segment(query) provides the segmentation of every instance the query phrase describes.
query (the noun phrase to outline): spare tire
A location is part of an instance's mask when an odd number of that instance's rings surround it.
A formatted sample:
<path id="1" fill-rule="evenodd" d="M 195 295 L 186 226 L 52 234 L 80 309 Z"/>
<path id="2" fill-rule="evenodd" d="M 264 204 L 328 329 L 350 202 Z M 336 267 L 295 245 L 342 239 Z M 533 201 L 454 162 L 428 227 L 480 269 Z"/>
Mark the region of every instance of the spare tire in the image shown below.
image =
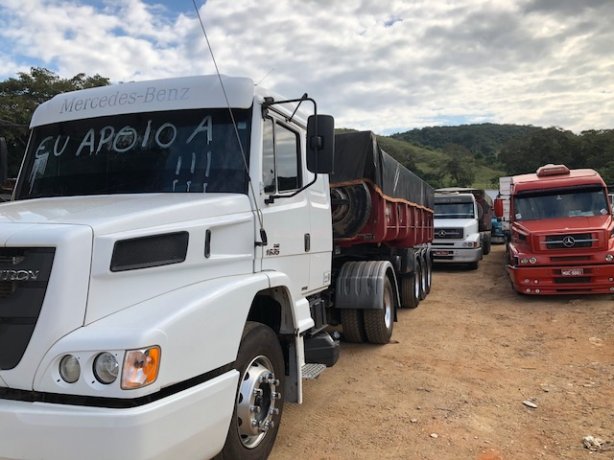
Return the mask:
<path id="1" fill-rule="evenodd" d="M 371 213 L 371 195 L 367 186 L 363 182 L 358 184 L 348 185 L 331 188 L 332 218 L 333 230 L 335 238 L 350 238 L 355 236 L 367 223 Z"/>

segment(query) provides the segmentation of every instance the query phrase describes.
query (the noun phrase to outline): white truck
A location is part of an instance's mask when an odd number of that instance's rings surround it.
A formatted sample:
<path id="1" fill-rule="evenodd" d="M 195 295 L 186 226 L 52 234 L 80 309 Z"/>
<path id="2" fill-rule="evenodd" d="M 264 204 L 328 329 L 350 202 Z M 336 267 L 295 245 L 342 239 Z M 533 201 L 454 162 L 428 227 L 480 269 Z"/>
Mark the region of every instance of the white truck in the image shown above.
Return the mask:
<path id="1" fill-rule="evenodd" d="M 216 456 L 227 459 L 266 458 L 272 448 L 285 402 L 302 402 L 302 378 L 314 377 L 337 360 L 340 345 L 329 325 L 341 324 L 344 335 L 354 341 L 388 343 L 399 306 L 415 306 L 431 289 L 430 244 L 432 237 L 432 189 L 415 177 L 403 196 L 389 203 L 384 176 L 392 175 L 395 187 L 403 184 L 403 174 L 368 135 L 369 147 L 360 154 L 366 165 L 380 165 L 377 178 L 360 169 L 355 178 L 328 188 L 335 146 L 333 117 L 303 112 L 304 106 L 316 102 L 306 96 L 287 101 L 244 78 L 203 76 L 121 84 L 62 94 L 41 105 L 33 115 L 29 142 L 12 201 L 0 205 L 0 457 L 26 459 L 206 459 Z M 331 194 L 339 218 L 340 244 L 336 242 L 331 225 Z M 366 199 L 372 204 L 353 219 L 355 200 Z M 387 207 L 381 214 L 378 199 Z"/>
<path id="2" fill-rule="evenodd" d="M 477 193 L 482 201 L 488 196 L 482 190 L 459 188 L 447 188 L 443 189 L 437 189 L 435 195 L 434 238 L 432 246 L 433 262 L 440 263 L 467 264 L 471 269 L 476 269 L 481 259 L 490 252 L 491 238 L 491 206 L 486 202 L 480 203 L 476 197 Z"/>

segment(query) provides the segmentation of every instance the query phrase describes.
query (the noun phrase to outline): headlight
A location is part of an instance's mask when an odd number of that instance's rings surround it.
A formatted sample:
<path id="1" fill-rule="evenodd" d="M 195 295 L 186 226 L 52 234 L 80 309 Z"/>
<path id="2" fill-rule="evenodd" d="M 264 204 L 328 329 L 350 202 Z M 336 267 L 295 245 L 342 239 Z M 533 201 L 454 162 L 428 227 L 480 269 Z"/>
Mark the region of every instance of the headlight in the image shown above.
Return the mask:
<path id="1" fill-rule="evenodd" d="M 521 264 L 527 264 L 529 263 L 529 259 L 527 258 L 521 258 L 520 261 Z"/>
<path id="2" fill-rule="evenodd" d="M 61 377 L 65 382 L 69 383 L 73 383 L 77 381 L 80 376 L 80 366 L 79 361 L 76 356 L 72 355 L 65 355 L 61 360 L 59 366 L 59 372 Z"/>
<path id="3" fill-rule="evenodd" d="M 93 371 L 96 378 L 100 383 L 107 384 L 113 383 L 116 379 L 119 373 L 119 365 L 115 356 L 108 352 L 101 353 L 95 358 L 93 366 Z"/>
<path id="4" fill-rule="evenodd" d="M 537 261 L 538 260 L 534 257 L 532 257 L 529 259 L 529 263 L 531 264 L 535 264 Z"/>
<path id="5" fill-rule="evenodd" d="M 605 256 L 605 260 L 608 262 L 612 262 L 614 259 L 614 255 L 610 254 L 608 254 Z"/>
<path id="6" fill-rule="evenodd" d="M 157 346 L 153 346 L 147 348 L 127 351 L 124 360 L 121 384 L 122 389 L 135 389 L 143 387 L 152 383 L 156 380 L 158 374 L 160 361 L 161 349 Z"/>

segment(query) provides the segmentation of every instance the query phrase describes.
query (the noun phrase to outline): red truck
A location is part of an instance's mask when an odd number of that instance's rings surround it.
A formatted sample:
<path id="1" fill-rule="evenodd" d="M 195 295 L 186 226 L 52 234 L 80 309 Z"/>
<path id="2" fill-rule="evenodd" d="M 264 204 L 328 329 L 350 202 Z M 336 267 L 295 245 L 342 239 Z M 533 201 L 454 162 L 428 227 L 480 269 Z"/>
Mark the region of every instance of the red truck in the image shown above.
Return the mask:
<path id="1" fill-rule="evenodd" d="M 614 293 L 614 224 L 606 184 L 596 171 L 588 169 L 571 170 L 565 166 L 549 164 L 541 167 L 533 174 L 518 175 L 511 178 L 509 215 L 510 235 L 506 253 L 507 261 L 506 267 L 514 289 L 519 293 L 531 295 Z M 503 217 L 503 202 L 499 198 L 494 205 L 497 217 Z"/>

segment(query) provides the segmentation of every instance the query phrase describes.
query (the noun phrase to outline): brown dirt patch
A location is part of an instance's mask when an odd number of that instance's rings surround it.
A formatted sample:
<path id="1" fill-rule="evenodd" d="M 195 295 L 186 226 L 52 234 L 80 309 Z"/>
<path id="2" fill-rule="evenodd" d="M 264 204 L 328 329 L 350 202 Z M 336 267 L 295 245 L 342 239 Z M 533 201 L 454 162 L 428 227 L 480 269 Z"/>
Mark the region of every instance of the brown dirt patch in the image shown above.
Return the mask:
<path id="1" fill-rule="evenodd" d="M 400 310 L 391 343 L 384 346 L 343 344 L 339 362 L 314 381 L 304 381 L 304 402 L 301 406 L 287 404 L 271 460 L 326 459 L 533 460 L 537 459 L 572 460 L 591 457 L 596 460 L 612 460 L 613 452 L 590 453 L 582 444 L 582 437 L 590 435 L 614 441 L 614 304 L 612 296 L 526 297 L 515 294 L 509 285 L 503 266 L 503 246 L 495 246 L 476 271 L 448 268 L 435 269 L 432 293 L 416 310 Z M 538 408 L 526 407 L 522 401 L 532 401 Z"/>

